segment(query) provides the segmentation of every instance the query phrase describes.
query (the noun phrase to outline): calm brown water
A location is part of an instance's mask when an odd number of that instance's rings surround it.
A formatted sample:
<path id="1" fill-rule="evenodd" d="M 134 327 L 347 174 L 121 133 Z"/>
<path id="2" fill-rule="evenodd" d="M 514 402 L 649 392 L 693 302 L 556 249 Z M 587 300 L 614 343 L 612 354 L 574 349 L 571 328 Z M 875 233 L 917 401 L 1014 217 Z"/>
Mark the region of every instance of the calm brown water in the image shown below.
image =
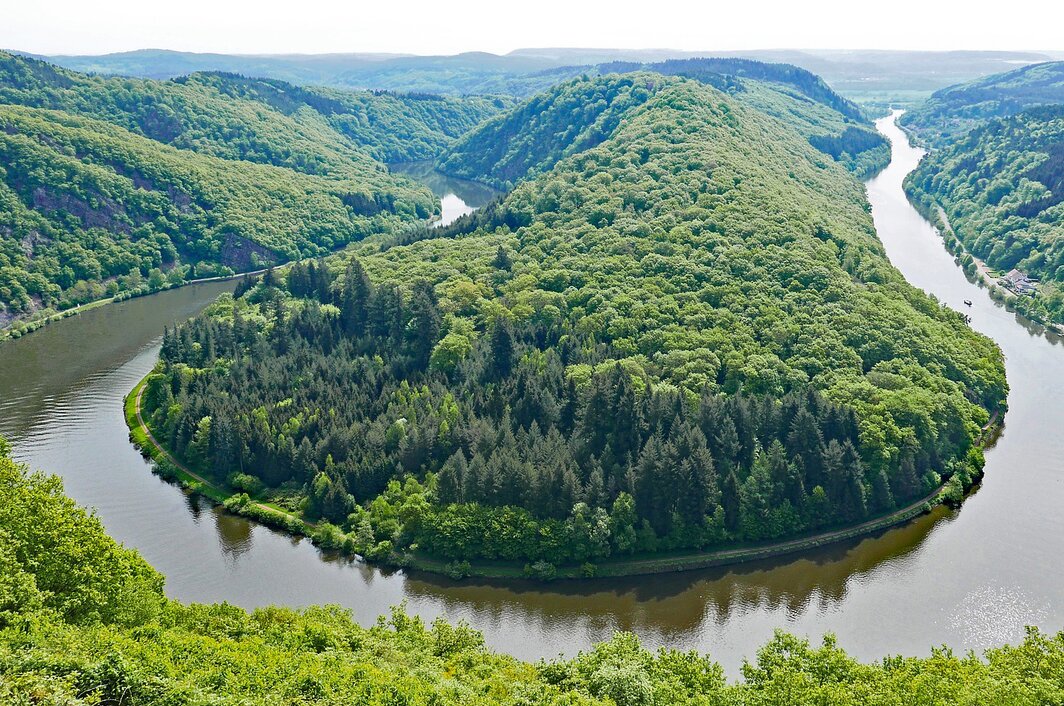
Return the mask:
<path id="1" fill-rule="evenodd" d="M 646 644 L 691 648 L 712 654 L 732 671 L 779 627 L 815 638 L 834 631 L 845 648 L 866 660 L 891 653 L 927 654 L 933 644 L 976 649 L 1021 639 L 1025 623 L 1056 630 L 1064 626 L 1064 347 L 992 302 L 982 289 L 966 281 L 929 225 L 906 204 L 900 182 L 920 157 L 887 119 L 879 127 L 896 142 L 892 166 L 868 184 L 876 224 L 892 260 L 912 282 L 973 317 L 973 326 L 998 341 L 1006 353 L 1012 390 L 1006 428 L 988 457 L 986 481 L 958 513 L 940 511 L 883 535 L 796 558 L 718 570 L 608 582 L 549 585 L 455 583 L 431 577 L 382 572 L 323 554 L 310 545 L 202 506 L 154 476 L 128 442 L 121 409 L 123 395 L 153 366 L 163 324 L 187 317 L 231 285 L 200 285 L 98 309 L 0 347 L 0 433 L 14 441 L 16 455 L 35 467 L 62 474 L 71 496 L 95 509 L 113 536 L 136 548 L 167 577 L 168 594 L 186 601 L 228 601 L 241 605 L 337 603 L 348 606 L 365 625 L 403 600 L 417 615 L 463 619 L 484 632 L 491 647 L 526 658 L 571 654 L 622 629 L 638 632 Z"/>

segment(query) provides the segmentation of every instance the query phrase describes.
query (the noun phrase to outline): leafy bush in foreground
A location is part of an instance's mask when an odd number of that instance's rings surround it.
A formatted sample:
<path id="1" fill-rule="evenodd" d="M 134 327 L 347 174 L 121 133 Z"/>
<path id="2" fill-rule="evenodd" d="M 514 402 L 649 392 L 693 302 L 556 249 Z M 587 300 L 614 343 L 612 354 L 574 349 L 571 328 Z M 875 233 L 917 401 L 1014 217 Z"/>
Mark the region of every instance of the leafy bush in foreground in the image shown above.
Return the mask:
<path id="1" fill-rule="evenodd" d="M 941 649 L 924 658 L 889 657 L 867 665 L 854 661 L 828 636 L 820 647 L 780 632 L 742 668 L 742 680 L 731 682 L 709 657 L 692 652 L 643 649 L 634 635 L 621 633 L 572 659 L 531 664 L 488 651 L 479 632 L 440 620 L 429 626 L 397 609 L 368 629 L 355 624 L 349 612 L 330 606 L 299 611 L 272 607 L 249 612 L 227 604 L 185 606 L 162 597 L 161 580 L 133 551 L 121 548 L 104 534 L 98 522 L 63 495 L 58 480 L 31 474 L 8 458 L 7 446 L 0 441 L 0 701 L 11 706 L 104 704 L 237 706 L 247 704 L 506 704 L 514 706 L 634 706 L 786 704 L 790 706 L 890 706 L 919 703 L 965 706 L 1043 706 L 1064 701 L 1064 632 L 1051 636 L 1031 629 L 1021 645 L 989 650 L 982 659 Z M 72 547 L 85 548 L 74 562 L 63 552 Z M 82 611 L 90 595 L 98 609 Z M 30 524 L 24 514 L 30 507 L 38 514 Z"/>

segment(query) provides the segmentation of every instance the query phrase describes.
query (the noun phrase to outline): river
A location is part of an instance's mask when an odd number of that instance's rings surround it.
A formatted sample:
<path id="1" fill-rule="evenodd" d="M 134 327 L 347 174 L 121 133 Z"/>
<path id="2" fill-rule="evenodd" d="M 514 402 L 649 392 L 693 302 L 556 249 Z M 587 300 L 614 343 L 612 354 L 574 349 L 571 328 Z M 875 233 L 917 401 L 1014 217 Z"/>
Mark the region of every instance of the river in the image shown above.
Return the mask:
<path id="1" fill-rule="evenodd" d="M 409 161 L 389 164 L 390 171 L 406 175 L 428 186 L 441 201 L 441 211 L 440 218 L 434 222 L 434 228 L 448 225 L 461 216 L 466 215 L 483 206 L 501 193 L 481 183 L 444 174 L 435 170 L 432 160 Z"/>
<path id="2" fill-rule="evenodd" d="M 621 629 L 636 631 L 648 646 L 665 645 L 708 652 L 731 673 L 780 627 L 818 640 L 824 632 L 836 632 L 842 646 L 864 660 L 897 653 L 918 656 L 943 643 L 961 651 L 1021 640 L 1026 623 L 1059 630 L 1064 624 L 1064 390 L 1064 344 L 993 302 L 982 288 L 967 281 L 931 227 L 906 203 L 900 183 L 921 157 L 888 118 L 878 126 L 894 142 L 892 165 L 867 184 L 876 225 L 890 257 L 911 282 L 973 317 L 973 327 L 997 340 L 1006 354 L 1011 393 L 1007 423 L 995 447 L 988 451 L 985 482 L 956 512 L 943 509 L 880 535 L 792 558 L 722 569 L 612 581 L 542 585 L 451 580 L 379 570 L 321 552 L 308 543 L 226 515 L 156 478 L 127 440 L 121 398 L 154 364 L 163 324 L 187 317 L 233 284 L 209 283 L 96 309 L 0 347 L 0 432 L 13 442 L 16 456 L 34 467 L 62 474 L 69 495 L 96 510 L 112 536 L 137 549 L 166 576 L 168 595 L 186 601 L 229 601 L 249 608 L 274 603 L 297 605 L 335 603 L 350 607 L 363 625 L 405 600 L 408 610 L 430 619 L 439 616 L 465 621 L 484 632 L 489 646 L 527 659 L 575 653 Z"/>

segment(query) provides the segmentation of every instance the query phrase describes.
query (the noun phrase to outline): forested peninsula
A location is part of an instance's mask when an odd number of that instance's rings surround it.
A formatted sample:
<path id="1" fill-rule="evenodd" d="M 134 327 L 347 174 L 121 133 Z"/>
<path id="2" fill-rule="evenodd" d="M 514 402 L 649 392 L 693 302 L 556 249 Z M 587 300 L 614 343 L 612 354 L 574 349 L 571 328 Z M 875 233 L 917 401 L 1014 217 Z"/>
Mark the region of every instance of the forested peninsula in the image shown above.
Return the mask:
<path id="1" fill-rule="evenodd" d="M 366 238 L 344 256 L 272 270 L 165 336 L 159 367 L 144 383 L 142 413 L 154 435 L 180 462 L 219 486 L 238 491 L 226 505 L 249 513 L 271 508 L 312 522 L 319 542 L 399 565 L 428 556 L 459 577 L 481 562 L 508 565 L 533 578 L 551 579 L 565 566 L 594 576 L 597 561 L 776 540 L 863 522 L 937 491 L 957 501 L 982 471 L 979 435 L 1006 401 L 1002 354 L 992 342 L 970 330 L 963 317 L 907 284 L 887 260 L 873 228 L 861 184 L 793 127 L 703 82 L 642 72 L 563 85 L 539 100 L 549 115 L 551 98 L 613 93 L 624 115 L 598 144 L 534 168 L 505 199 L 428 238 Z M 524 104 L 497 121 L 507 125 L 529 108 Z"/>
<path id="2" fill-rule="evenodd" d="M 0 700 L 13 706 L 114 704 L 129 703 L 143 706 L 269 704 L 505 704 L 513 706 L 646 706 L 756 704 L 885 706 L 904 703 L 1044 705 L 1064 700 L 1059 674 L 1064 670 L 1064 632 L 1053 636 L 1031 629 L 1020 646 L 989 649 L 982 658 L 935 649 L 928 657 L 890 657 L 865 665 L 848 656 L 829 635 L 819 646 L 780 632 L 747 661 L 739 681 L 729 680 L 710 656 L 667 649 L 648 651 L 630 633 L 621 633 L 574 658 L 529 663 L 488 651 L 479 632 L 440 620 L 428 625 L 398 608 L 371 628 L 360 627 L 350 612 L 333 606 L 299 610 L 271 607 L 249 612 L 229 604 L 187 605 L 163 597 L 163 579 L 135 551 L 121 547 L 106 534 L 99 520 L 65 497 L 59 479 L 30 471 L 11 460 L 7 444 L 0 439 L 0 684 Z"/>

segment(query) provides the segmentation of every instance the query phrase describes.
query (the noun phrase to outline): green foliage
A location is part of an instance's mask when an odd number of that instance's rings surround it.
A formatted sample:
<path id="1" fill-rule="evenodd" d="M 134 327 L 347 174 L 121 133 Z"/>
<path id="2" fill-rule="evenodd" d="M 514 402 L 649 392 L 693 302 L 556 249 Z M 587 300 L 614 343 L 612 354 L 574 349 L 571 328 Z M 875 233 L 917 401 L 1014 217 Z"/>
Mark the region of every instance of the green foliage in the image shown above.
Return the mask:
<path id="1" fill-rule="evenodd" d="M 295 86 L 278 80 L 250 78 L 230 73 L 198 73 L 168 81 L 89 76 L 61 69 L 37 60 L 0 52 L 0 102 L 64 111 L 102 120 L 162 143 L 228 159 L 240 159 L 282 166 L 308 174 L 352 177 L 382 170 L 369 157 L 384 162 L 432 158 L 455 138 L 505 106 L 505 102 L 484 97 L 450 98 L 429 94 L 395 94 L 384 91 L 354 92 Z"/>
<path id="2" fill-rule="evenodd" d="M 512 110 L 494 118 L 476 130 L 459 139 L 438 165 L 442 171 L 464 177 L 483 181 L 505 189 L 522 179 L 549 170 L 563 157 L 594 147 L 612 135 L 626 114 L 646 103 L 662 81 L 623 75 L 615 75 L 592 81 L 577 79 L 534 97 Z"/>
<path id="3" fill-rule="evenodd" d="M 831 91 L 819 78 L 795 67 L 742 60 L 714 60 L 700 59 L 641 65 L 618 62 L 597 67 L 605 75 L 589 81 L 586 75 L 555 87 L 486 122 L 457 141 L 438 162 L 440 170 L 506 188 L 551 169 L 561 158 L 592 148 L 607 139 L 659 90 L 676 82 L 664 76 L 686 76 L 728 92 L 735 101 L 786 122 L 818 149 L 863 177 L 880 169 L 889 161 L 889 146 L 884 137 L 873 131 L 856 106 Z"/>
<path id="4" fill-rule="evenodd" d="M 32 473 L 11 459 L 6 444 L 0 445 L 0 628 L 19 623 L 18 619 L 35 610 L 42 610 L 66 622 L 80 624 L 102 621 L 132 622 L 147 619 L 160 608 L 162 579 L 136 552 L 122 548 L 107 535 L 98 519 L 78 507 L 64 495 L 59 478 Z"/>
<path id="5" fill-rule="evenodd" d="M 747 80 L 769 83 L 784 87 L 810 101 L 821 104 L 848 119 L 863 121 L 864 117 L 859 107 L 831 89 L 825 81 L 812 72 L 791 64 L 765 62 L 740 58 L 695 58 L 689 59 L 670 60 L 633 67 L 627 70 L 648 70 L 664 74 L 692 78 L 724 90 L 744 90 Z M 599 69 L 608 69 L 611 65 L 606 64 Z"/>
<path id="6" fill-rule="evenodd" d="M 1012 116 L 1035 107 L 1064 104 L 1064 62 L 1046 62 L 1021 67 L 1011 71 L 991 75 L 936 91 L 927 101 L 900 117 L 901 124 L 914 131 L 920 140 L 936 148 L 945 147 L 964 137 L 968 131 L 991 119 Z"/>
<path id="7" fill-rule="evenodd" d="M 276 81 L 257 81 L 233 75 L 201 74 L 167 82 L 83 76 L 32 59 L 0 53 L 0 265 L 0 325 L 44 307 L 62 309 L 122 292 L 154 291 L 196 277 L 220 275 L 328 252 L 360 238 L 431 216 L 438 207 L 428 190 L 388 171 L 379 161 L 433 157 L 457 136 L 502 107 L 486 99 L 465 99 L 301 89 Z"/>
<path id="8" fill-rule="evenodd" d="M 1033 109 L 1010 118 L 990 121 L 949 147 L 932 153 L 909 177 L 905 187 L 916 202 L 933 215 L 936 206 L 943 207 L 953 232 L 967 251 L 1003 273 L 1017 268 L 1039 282 L 1037 296 L 1020 298 L 1015 304 L 1024 312 L 1040 320 L 1064 323 L 1064 105 Z"/>
<path id="9" fill-rule="evenodd" d="M 178 85 L 197 87 L 204 86 L 215 90 L 230 101 L 254 101 L 289 117 L 301 126 L 311 124 L 319 128 L 326 143 L 341 145 L 349 143 L 361 148 L 381 162 L 403 162 L 435 157 L 455 139 L 508 105 L 509 101 L 499 98 L 478 96 L 448 97 L 425 92 L 351 91 L 297 86 L 278 80 L 252 78 L 226 73 L 202 73 L 175 80 Z"/>
<path id="10" fill-rule="evenodd" d="M 370 628 L 358 626 L 350 612 L 336 607 L 314 607 L 299 611 L 271 606 L 250 612 L 227 604 L 185 605 L 163 599 L 160 579 L 135 552 L 123 549 L 103 533 L 98 522 L 63 496 L 58 482 L 17 466 L 0 443 L 0 667 L 0 701 L 16 706 L 132 703 L 147 706 L 186 704 L 504 704 L 528 706 L 649 706 L 743 704 L 890 706 L 901 703 L 1035 705 L 1060 703 L 1064 696 L 1064 632 L 1052 637 L 1031 628 L 1021 645 L 988 650 L 983 659 L 934 649 L 929 657 L 891 657 L 866 665 L 851 659 L 828 636 L 820 647 L 780 632 L 743 669 L 742 681 L 728 682 L 720 665 L 695 652 L 644 649 L 635 636 L 622 632 L 573 658 L 530 664 L 488 651 L 480 633 L 439 619 L 430 626 L 397 608 Z"/>
<path id="11" fill-rule="evenodd" d="M 175 401 L 165 410 L 148 408 L 158 438 L 205 473 L 222 479 L 237 467 L 251 470 L 272 490 L 300 488 L 311 512 L 355 534 L 367 520 L 371 530 L 355 550 L 370 556 L 416 551 L 449 561 L 482 560 L 572 567 L 638 552 L 710 548 L 737 541 L 764 541 L 861 521 L 933 494 L 935 481 L 963 466 L 981 428 L 1002 404 L 1006 390 L 1000 352 L 953 313 L 906 284 L 888 262 L 876 240 L 860 184 L 810 146 L 801 134 L 703 84 L 649 73 L 568 87 L 558 96 L 586 96 L 607 85 L 620 95 L 658 86 L 599 146 L 568 156 L 468 223 L 478 229 L 380 249 L 366 242 L 331 265 L 301 265 L 216 306 L 164 338 L 162 361 Z M 199 460 L 190 454 L 204 418 L 211 418 L 212 453 Z"/>

